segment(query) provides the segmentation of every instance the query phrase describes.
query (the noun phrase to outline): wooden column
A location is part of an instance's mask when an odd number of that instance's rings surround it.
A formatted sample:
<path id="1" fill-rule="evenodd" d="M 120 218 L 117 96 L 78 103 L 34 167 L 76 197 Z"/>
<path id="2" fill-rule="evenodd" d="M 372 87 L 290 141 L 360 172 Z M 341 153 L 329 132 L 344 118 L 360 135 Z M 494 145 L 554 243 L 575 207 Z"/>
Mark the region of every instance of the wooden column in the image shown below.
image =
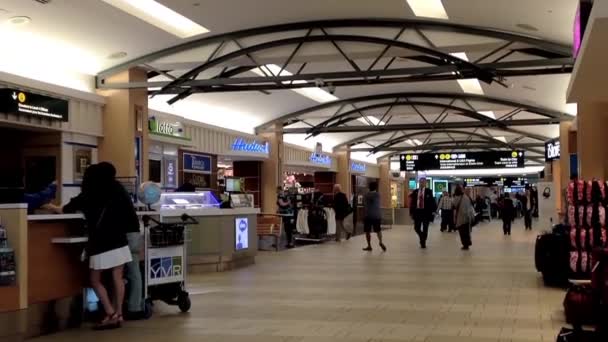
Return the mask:
<path id="1" fill-rule="evenodd" d="M 381 201 L 381 207 L 386 208 L 391 208 L 391 193 L 390 186 L 391 182 L 390 177 L 390 160 L 384 159 L 380 161 L 379 167 L 380 175 L 378 187 L 378 192 L 380 193 Z"/>
<path id="2" fill-rule="evenodd" d="M 261 169 L 263 175 L 261 179 L 262 203 L 262 213 L 277 213 L 277 192 L 276 190 L 277 186 L 282 185 L 283 164 L 284 148 L 282 126 L 275 125 L 270 132 L 261 134 L 260 136 L 269 143 L 270 149 L 269 158 L 263 161 Z"/>
<path id="3" fill-rule="evenodd" d="M 142 180 L 148 180 L 148 129 L 147 125 L 148 111 L 148 96 L 146 88 L 135 90 L 100 90 L 99 94 L 106 97 L 106 103 L 103 116 L 103 128 L 104 136 L 99 145 L 99 160 L 112 162 L 117 170 L 117 176 L 130 177 L 136 176 L 135 159 L 135 137 L 139 135 L 143 142 L 141 151 L 142 157 Z M 109 82 L 141 82 L 147 80 L 146 70 L 141 69 L 132 69 L 111 77 Z"/>
<path id="4" fill-rule="evenodd" d="M 605 179 L 608 175 L 608 144 L 606 144 L 606 140 L 608 129 L 608 104 L 604 103 L 587 103 L 583 102 L 578 104 L 579 109 L 577 119 L 577 147 L 580 169 L 580 173 L 579 177 L 586 180 L 590 180 L 594 178 Z"/>
<path id="5" fill-rule="evenodd" d="M 336 177 L 337 183 L 341 185 L 342 190 L 346 195 L 350 199 L 352 191 L 350 165 L 350 152 L 348 151 L 337 152 L 336 156 L 338 164 L 338 171 Z"/>

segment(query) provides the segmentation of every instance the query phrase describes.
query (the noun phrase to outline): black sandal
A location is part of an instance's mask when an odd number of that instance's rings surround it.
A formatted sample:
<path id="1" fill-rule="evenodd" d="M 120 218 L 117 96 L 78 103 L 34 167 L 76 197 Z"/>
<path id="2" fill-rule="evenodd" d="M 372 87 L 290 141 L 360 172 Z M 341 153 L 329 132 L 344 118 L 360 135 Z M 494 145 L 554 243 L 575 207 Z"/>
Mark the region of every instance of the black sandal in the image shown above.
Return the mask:
<path id="1" fill-rule="evenodd" d="M 116 314 L 118 313 L 114 313 L 110 315 L 105 315 L 107 316 L 92 329 L 100 331 L 103 330 L 111 330 L 116 329 L 121 327 L 120 315 Z"/>

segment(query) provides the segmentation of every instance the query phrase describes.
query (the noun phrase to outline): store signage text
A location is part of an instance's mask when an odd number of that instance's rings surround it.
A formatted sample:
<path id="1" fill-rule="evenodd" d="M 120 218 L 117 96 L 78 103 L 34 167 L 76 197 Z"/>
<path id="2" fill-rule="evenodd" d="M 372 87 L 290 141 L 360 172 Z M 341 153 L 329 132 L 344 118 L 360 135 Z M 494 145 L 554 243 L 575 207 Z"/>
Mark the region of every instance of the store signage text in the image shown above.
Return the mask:
<path id="1" fill-rule="evenodd" d="M 152 117 L 148 120 L 149 132 L 154 134 L 186 139 L 184 130 L 183 125 L 179 122 L 171 122 L 160 120 Z"/>
<path id="2" fill-rule="evenodd" d="M 69 102 L 65 100 L 37 94 L 11 89 L 0 89 L 0 112 L 5 113 L 42 117 L 54 120 L 69 121 Z"/>
<path id="3" fill-rule="evenodd" d="M 546 161 L 551 161 L 560 159 L 561 153 L 560 141 L 556 139 L 548 142 L 545 145 L 545 157 Z"/>
<path id="4" fill-rule="evenodd" d="M 351 171 L 354 172 L 361 173 L 365 173 L 366 171 L 366 164 L 357 162 L 351 162 Z"/>
<path id="5" fill-rule="evenodd" d="M 211 173 L 211 157 L 204 155 L 189 153 L 183 153 L 183 167 L 184 171 L 191 171 L 205 173 Z"/>
<path id="6" fill-rule="evenodd" d="M 255 140 L 249 141 L 244 140 L 246 139 L 240 138 L 236 138 L 232 146 L 233 151 L 241 152 L 256 153 L 269 154 L 269 142 L 263 142 L 261 143 Z"/>
<path id="7" fill-rule="evenodd" d="M 325 154 L 321 154 L 315 153 L 313 152 L 308 160 L 312 163 L 330 166 L 332 162 L 331 157 Z"/>

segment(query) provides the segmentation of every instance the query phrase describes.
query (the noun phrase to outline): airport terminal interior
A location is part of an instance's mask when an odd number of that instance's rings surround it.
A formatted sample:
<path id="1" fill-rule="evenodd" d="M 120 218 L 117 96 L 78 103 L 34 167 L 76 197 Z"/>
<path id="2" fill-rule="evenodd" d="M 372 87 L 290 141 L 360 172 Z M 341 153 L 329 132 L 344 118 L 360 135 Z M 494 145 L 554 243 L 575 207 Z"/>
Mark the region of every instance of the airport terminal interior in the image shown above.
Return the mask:
<path id="1" fill-rule="evenodd" d="M 377 341 L 466 342 L 608 341 L 608 103 L 605 90 L 608 26 L 608 1 L 604 0 L 87 0 L 0 0 L 0 243 L 0 341 L 175 341 L 362 342 Z"/>

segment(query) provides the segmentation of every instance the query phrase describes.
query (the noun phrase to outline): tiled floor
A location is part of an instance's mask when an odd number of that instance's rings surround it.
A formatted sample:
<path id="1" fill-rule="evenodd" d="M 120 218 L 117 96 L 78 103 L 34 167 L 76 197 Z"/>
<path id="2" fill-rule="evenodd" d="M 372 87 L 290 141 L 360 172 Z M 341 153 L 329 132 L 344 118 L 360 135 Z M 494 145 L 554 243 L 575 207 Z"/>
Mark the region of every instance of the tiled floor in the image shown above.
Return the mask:
<path id="1" fill-rule="evenodd" d="M 158 313 L 149 321 L 127 323 L 121 330 L 109 332 L 94 332 L 84 329 L 39 339 L 40 342 L 105 341 L 170 341 L 249 341 L 272 342 L 295 341 L 311 342 L 422 341 L 432 342 L 539 341 L 553 341 L 563 323 L 562 302 L 565 291 L 545 288 L 534 268 L 533 251 L 536 232 L 523 232 L 523 222 L 515 224 L 513 237 L 503 237 L 497 222 L 475 229 L 472 251 L 461 252 L 457 234 L 441 234 L 433 227 L 428 250 L 420 250 L 411 227 L 397 227 L 385 233 L 388 252 L 383 254 L 378 247 L 371 253 L 362 252 L 363 238 L 359 236 L 341 244 L 330 243 L 276 253 L 264 253 L 257 258 L 257 265 L 234 272 L 202 275 L 190 278 L 194 306 L 190 314 L 178 314 L 176 308 L 158 305 Z"/>

